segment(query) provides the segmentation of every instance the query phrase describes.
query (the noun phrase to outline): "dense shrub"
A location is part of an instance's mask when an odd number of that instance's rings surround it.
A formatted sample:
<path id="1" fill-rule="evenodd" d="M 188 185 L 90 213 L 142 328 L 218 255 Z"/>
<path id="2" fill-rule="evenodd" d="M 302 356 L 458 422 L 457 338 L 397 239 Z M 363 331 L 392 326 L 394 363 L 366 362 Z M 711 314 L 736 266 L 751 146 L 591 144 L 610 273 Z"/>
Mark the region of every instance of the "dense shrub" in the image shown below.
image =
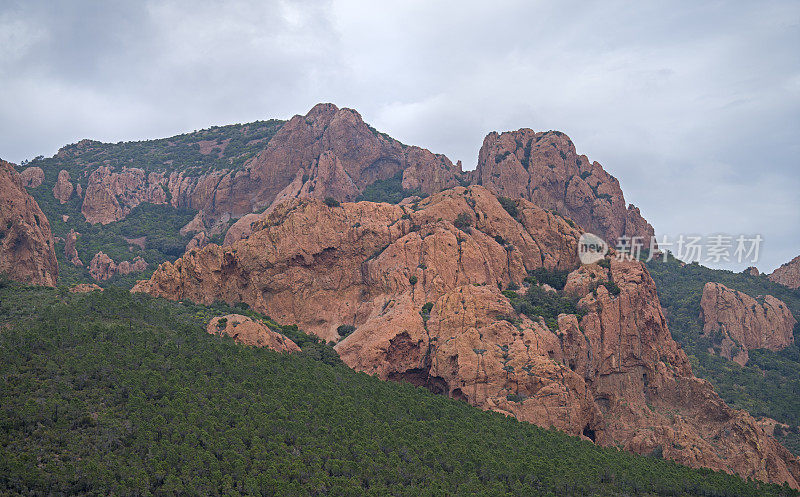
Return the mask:
<path id="1" fill-rule="evenodd" d="M 0 290 L 0 376 L 4 379 L 0 395 L 0 493 L 7 495 L 386 495 L 409 496 L 468 495 L 557 495 L 772 496 L 797 494 L 773 485 L 756 484 L 722 472 L 690 469 L 667 461 L 638 456 L 523 423 L 404 383 L 387 382 L 352 370 L 332 359 L 333 349 L 301 333 L 296 326 L 279 326 L 267 317 L 244 311 L 278 328 L 302 347 L 302 352 L 290 355 L 236 344 L 231 338 L 208 335 L 203 327 L 210 317 L 233 310 L 222 303 L 208 307 L 166 301 L 118 290 L 77 295 L 55 289 L 25 288 L 12 284 Z M 512 401 L 525 401 L 511 391 Z"/>

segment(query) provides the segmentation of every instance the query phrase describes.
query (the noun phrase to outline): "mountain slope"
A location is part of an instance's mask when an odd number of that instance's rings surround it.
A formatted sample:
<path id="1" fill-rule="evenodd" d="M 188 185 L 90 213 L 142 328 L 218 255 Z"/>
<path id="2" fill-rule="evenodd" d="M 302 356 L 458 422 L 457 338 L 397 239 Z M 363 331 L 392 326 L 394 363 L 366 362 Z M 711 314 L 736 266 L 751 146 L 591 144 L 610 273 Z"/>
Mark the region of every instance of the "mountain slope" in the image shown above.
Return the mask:
<path id="1" fill-rule="evenodd" d="M 612 259 L 579 267 L 576 244 L 581 232 L 564 219 L 523 200 L 504 205 L 484 187 L 448 189 L 418 202 L 396 205 L 362 202 L 337 205 L 307 199 L 285 202 L 253 224 L 251 236 L 224 248 L 213 244 L 160 267 L 149 280 L 138 283 L 134 290 L 178 300 L 244 302 L 281 320 L 295 323 L 325 340 L 338 342 L 336 349 L 349 366 L 385 379 L 407 381 L 483 408 L 510 414 L 523 420 L 645 454 L 654 452 L 686 464 L 721 469 L 764 480 L 798 485 L 800 462 L 768 435 L 744 412 L 732 410 L 715 394 L 710 384 L 693 377 L 688 359 L 672 339 L 656 295 L 655 285 L 641 262 Z M 553 292 L 532 282 L 538 281 L 557 287 Z"/>
<path id="2" fill-rule="evenodd" d="M 301 345 L 303 352 L 288 355 L 238 344 L 206 333 L 203 326 L 210 317 L 233 311 L 223 306 L 211 308 L 169 302 L 115 290 L 85 294 L 60 293 L 50 289 L 22 287 L 5 282 L 0 287 L 0 372 L 5 383 L 0 392 L 0 487 L 5 495 L 63 494 L 72 495 L 123 495 L 136 493 L 210 495 L 508 495 L 781 496 L 798 495 L 794 491 L 708 470 L 694 470 L 669 462 L 606 448 L 466 405 L 406 384 L 386 382 L 353 371 L 337 363 L 323 344 L 316 344 L 290 326 L 280 329 Z"/>
<path id="3" fill-rule="evenodd" d="M 770 281 L 767 276 L 711 269 L 697 264 L 684 264 L 669 257 L 669 262 L 655 260 L 646 264 L 653 278 L 673 335 L 690 356 L 695 374 L 712 382 L 717 392 L 731 405 L 746 410 L 756 417 L 768 417 L 789 425 L 789 429 L 775 432 L 795 454 L 800 454 L 800 346 L 800 325 L 795 325 L 793 343 L 780 351 L 761 349 L 750 350 L 748 362 L 745 367 L 707 352 L 714 347 L 713 338 L 704 334 L 701 317 L 701 303 L 704 286 L 709 282 L 717 283 L 751 296 L 771 295 L 784 302 L 794 316 L 800 316 L 800 292 Z"/>

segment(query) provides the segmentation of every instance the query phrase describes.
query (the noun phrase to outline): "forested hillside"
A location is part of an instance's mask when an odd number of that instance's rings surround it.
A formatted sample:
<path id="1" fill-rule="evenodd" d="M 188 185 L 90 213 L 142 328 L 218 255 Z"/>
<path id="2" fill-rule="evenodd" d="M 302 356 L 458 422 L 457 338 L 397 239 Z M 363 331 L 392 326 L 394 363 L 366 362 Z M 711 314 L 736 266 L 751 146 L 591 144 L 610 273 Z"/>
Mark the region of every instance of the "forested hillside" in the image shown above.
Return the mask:
<path id="1" fill-rule="evenodd" d="M 750 350 L 750 361 L 743 367 L 734 362 L 709 353 L 710 339 L 702 336 L 703 324 L 700 318 L 700 304 L 704 285 L 708 282 L 716 282 L 754 297 L 769 294 L 785 302 L 794 315 L 800 318 L 800 291 L 792 290 L 771 281 L 765 275 L 753 276 L 749 274 L 711 269 L 698 264 L 684 264 L 671 258 L 668 262 L 652 261 L 647 264 L 655 283 L 672 334 L 690 356 L 695 374 L 712 382 L 717 392 L 732 406 L 746 410 L 756 417 L 769 417 L 791 426 L 788 430 L 776 429 L 775 437 L 796 454 L 800 454 L 800 437 L 798 427 L 800 423 L 800 323 L 794 329 L 795 343 L 782 351 L 762 349 Z"/>
<path id="2" fill-rule="evenodd" d="M 695 470 L 653 457 L 637 456 L 520 422 L 402 383 L 384 382 L 344 367 L 330 348 L 290 326 L 281 326 L 246 309 L 170 302 L 114 289 L 86 294 L 24 286 L 4 280 L 0 284 L 0 485 L 6 495 L 517 495 L 683 495 L 726 496 L 797 495 L 793 491 L 707 470 Z M 230 339 L 208 335 L 203 328 L 209 317 L 234 311 L 261 318 L 302 346 L 303 352 L 290 355 L 237 345 Z"/>
<path id="3" fill-rule="evenodd" d="M 91 140 L 84 140 L 61 148 L 58 154 L 50 158 L 38 157 L 23 165 L 41 167 L 45 172 L 45 184 L 53 185 L 60 169 L 68 170 L 74 179 L 80 171 L 103 165 L 114 167 L 136 167 L 151 171 L 181 171 L 187 174 L 200 174 L 215 169 L 237 169 L 265 147 L 284 122 L 280 120 L 272 120 L 212 127 L 166 138 L 148 140 L 107 143 Z"/>

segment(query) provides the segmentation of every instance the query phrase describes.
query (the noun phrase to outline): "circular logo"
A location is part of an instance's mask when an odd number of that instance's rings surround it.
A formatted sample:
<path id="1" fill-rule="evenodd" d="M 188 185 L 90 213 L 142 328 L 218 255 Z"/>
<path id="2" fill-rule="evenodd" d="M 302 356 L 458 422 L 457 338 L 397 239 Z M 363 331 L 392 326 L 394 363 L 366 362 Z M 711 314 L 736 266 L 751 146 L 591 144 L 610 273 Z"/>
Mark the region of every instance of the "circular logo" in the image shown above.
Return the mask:
<path id="1" fill-rule="evenodd" d="M 608 251 L 608 244 L 600 237 L 592 233 L 586 233 L 582 234 L 578 241 L 578 256 L 582 264 L 591 264 L 603 259 Z"/>

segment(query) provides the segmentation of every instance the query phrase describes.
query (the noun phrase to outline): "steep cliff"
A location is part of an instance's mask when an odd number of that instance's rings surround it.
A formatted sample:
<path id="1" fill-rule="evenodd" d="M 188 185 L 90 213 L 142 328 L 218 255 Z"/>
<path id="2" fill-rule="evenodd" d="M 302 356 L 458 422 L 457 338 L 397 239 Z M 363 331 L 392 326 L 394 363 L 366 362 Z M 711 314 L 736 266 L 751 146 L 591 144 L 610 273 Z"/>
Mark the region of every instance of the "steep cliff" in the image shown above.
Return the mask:
<path id="1" fill-rule="evenodd" d="M 22 178 L 10 163 L 0 160 L 0 272 L 7 274 L 13 279 L 32 284 L 55 286 L 58 274 L 58 266 L 49 222 L 37 203 L 24 188 Z"/>
<path id="2" fill-rule="evenodd" d="M 486 136 L 480 151 L 477 169 L 472 173 L 472 183 L 485 186 L 498 195 L 514 198 L 523 197 L 547 209 L 552 209 L 572 219 L 588 231 L 598 234 L 615 246 L 619 237 L 642 237 L 642 242 L 648 246 L 654 233 L 652 226 L 642 217 L 638 208 L 631 204 L 627 206 L 618 180 L 606 172 L 598 162 L 592 162 L 584 155 L 578 155 L 574 145 L 567 135 L 557 131 L 538 132 L 528 129 L 498 134 L 494 132 Z"/>
<path id="3" fill-rule="evenodd" d="M 722 284 L 710 282 L 704 286 L 701 304 L 701 318 L 704 323 L 703 332 L 712 338 L 714 345 L 712 350 L 720 355 L 743 365 L 748 362 L 748 349 L 763 348 L 774 350 L 782 350 L 793 343 L 793 328 L 797 321 L 785 303 L 771 295 L 764 296 L 761 302 L 748 295 L 728 288 Z"/>
<path id="4" fill-rule="evenodd" d="M 687 358 L 670 336 L 651 277 L 640 262 L 609 260 L 581 267 L 577 259 L 578 231 L 566 220 L 521 198 L 507 211 L 485 187 L 450 189 L 417 202 L 394 205 L 363 202 L 329 206 L 313 199 L 293 200 L 281 204 L 252 224 L 252 234 L 223 248 L 215 244 L 190 252 L 174 263 L 164 263 L 150 278 L 133 288 L 159 296 L 209 303 L 219 300 L 245 303 L 282 321 L 295 323 L 326 340 L 338 342 L 336 349 L 349 366 L 385 379 L 408 381 L 482 408 L 498 411 L 547 427 L 551 426 L 605 445 L 619 445 L 640 453 L 658 453 L 685 464 L 724 470 L 768 481 L 787 482 L 796 487 L 800 478 L 800 462 L 760 428 L 748 414 L 729 408 L 716 394 L 710 384 L 693 376 Z M 550 316 L 538 307 L 522 311 L 511 304 L 517 295 L 543 291 L 527 276 L 541 270 L 569 272 L 563 289 L 550 292 L 555 300 L 577 302 L 574 313 Z"/>
<path id="5" fill-rule="evenodd" d="M 767 277 L 771 280 L 792 289 L 796 289 L 800 288 L 800 256 L 799 256 L 782 265 Z"/>

